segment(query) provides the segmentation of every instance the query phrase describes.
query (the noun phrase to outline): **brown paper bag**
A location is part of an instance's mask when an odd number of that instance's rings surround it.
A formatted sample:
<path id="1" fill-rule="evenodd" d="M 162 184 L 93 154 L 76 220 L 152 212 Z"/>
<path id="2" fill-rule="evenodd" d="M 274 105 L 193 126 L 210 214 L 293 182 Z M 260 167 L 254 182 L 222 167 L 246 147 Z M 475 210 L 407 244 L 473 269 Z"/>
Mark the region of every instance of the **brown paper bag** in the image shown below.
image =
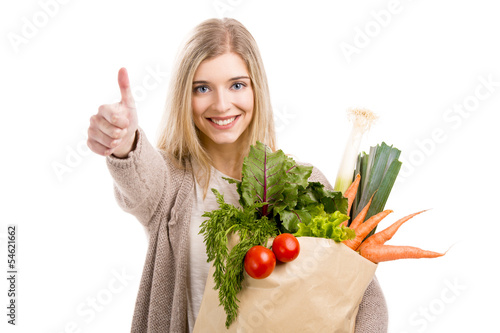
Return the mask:
<path id="1" fill-rule="evenodd" d="M 223 307 L 219 306 L 218 291 L 213 289 L 215 284 L 213 279 L 214 267 L 210 269 L 201 305 L 194 329 L 194 333 L 202 332 L 207 333 L 236 332 L 240 333 L 257 332 L 353 332 L 358 308 L 366 289 L 373 278 L 377 265 L 367 260 L 343 244 L 328 239 L 309 237 L 298 237 L 300 245 L 300 253 L 297 259 L 288 263 L 277 263 L 276 268 L 270 276 L 262 280 L 253 279 L 244 272 L 243 287 L 237 297 L 239 301 L 238 317 L 227 330 L 225 326 L 226 314 Z"/>

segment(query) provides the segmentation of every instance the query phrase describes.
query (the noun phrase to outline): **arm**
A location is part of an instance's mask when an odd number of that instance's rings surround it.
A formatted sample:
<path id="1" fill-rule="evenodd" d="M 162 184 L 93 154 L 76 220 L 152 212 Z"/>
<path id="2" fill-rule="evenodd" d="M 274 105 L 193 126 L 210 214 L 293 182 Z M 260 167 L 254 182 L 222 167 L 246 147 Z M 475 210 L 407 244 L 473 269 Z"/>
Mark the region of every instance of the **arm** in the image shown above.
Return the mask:
<path id="1" fill-rule="evenodd" d="M 100 155 L 105 156 L 108 168 L 114 180 L 114 192 L 116 200 L 122 209 L 136 216 L 141 223 L 147 227 L 161 199 L 167 178 L 170 174 L 167 161 L 148 141 L 143 130 L 139 127 L 136 107 L 130 86 L 130 82 L 126 68 L 121 68 L 118 73 L 118 83 L 121 94 L 121 101 L 117 103 L 101 105 L 98 109 L 98 113 L 90 118 L 89 135 L 87 144 L 91 150 Z"/>
<path id="2" fill-rule="evenodd" d="M 375 276 L 367 288 L 360 303 L 355 325 L 355 333 L 386 333 L 388 329 L 388 313 L 386 301 L 376 276 Z M 319 181 L 329 190 L 333 190 L 333 188 L 321 171 L 314 167 L 309 181 Z"/>
<path id="3" fill-rule="evenodd" d="M 367 288 L 360 304 L 356 319 L 355 328 L 355 333 L 386 333 L 388 330 L 388 316 L 387 305 L 383 294 L 376 276 L 375 276 Z"/>
<path id="4" fill-rule="evenodd" d="M 108 169 L 114 181 L 114 191 L 115 197 L 120 207 L 125 211 L 136 216 L 141 223 L 147 227 L 150 220 L 160 201 L 168 174 L 168 169 L 165 161 L 161 154 L 154 148 L 148 140 L 143 130 L 139 127 L 136 133 L 136 143 L 135 148 L 130 152 L 126 158 L 120 158 L 110 155 L 106 157 L 106 161 Z"/>

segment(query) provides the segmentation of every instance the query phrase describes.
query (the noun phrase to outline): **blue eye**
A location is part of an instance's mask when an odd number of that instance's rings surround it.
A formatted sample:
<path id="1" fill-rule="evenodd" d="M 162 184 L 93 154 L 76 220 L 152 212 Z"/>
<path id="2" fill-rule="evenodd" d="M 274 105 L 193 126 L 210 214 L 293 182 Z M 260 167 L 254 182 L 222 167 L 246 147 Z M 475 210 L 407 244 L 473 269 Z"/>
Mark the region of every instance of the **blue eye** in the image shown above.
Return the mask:
<path id="1" fill-rule="evenodd" d="M 234 84 L 233 87 L 236 90 L 240 90 L 244 87 L 246 86 L 246 85 L 240 82 L 238 82 Z"/>
<path id="2" fill-rule="evenodd" d="M 207 86 L 203 85 L 195 87 L 195 92 L 201 93 L 205 93 L 210 89 Z"/>

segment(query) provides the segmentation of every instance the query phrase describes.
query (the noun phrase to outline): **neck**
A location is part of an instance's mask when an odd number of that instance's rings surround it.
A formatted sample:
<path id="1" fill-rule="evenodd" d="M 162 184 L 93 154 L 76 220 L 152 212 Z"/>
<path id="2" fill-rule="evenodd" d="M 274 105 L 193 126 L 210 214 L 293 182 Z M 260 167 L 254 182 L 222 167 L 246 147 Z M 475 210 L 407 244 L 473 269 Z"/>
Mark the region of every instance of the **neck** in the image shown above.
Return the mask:
<path id="1" fill-rule="evenodd" d="M 212 142 L 204 144 L 206 150 L 212 160 L 214 168 L 215 168 L 224 174 L 230 177 L 241 180 L 242 176 L 242 171 L 243 161 L 247 148 L 242 142 L 247 141 L 240 137 L 237 142 L 229 144 L 215 144 Z"/>
<path id="2" fill-rule="evenodd" d="M 224 174 L 232 178 L 241 180 L 242 174 L 243 156 L 231 155 L 228 153 L 224 154 L 218 155 L 212 155 L 212 160 L 215 168 Z"/>

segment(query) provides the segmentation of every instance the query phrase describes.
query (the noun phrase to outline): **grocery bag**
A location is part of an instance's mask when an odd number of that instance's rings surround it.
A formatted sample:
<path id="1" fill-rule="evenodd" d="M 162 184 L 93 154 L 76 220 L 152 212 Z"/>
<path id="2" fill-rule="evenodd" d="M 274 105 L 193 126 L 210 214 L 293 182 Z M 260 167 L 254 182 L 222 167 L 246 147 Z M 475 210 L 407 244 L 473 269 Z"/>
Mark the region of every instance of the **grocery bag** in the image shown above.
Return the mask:
<path id="1" fill-rule="evenodd" d="M 286 263 L 277 262 L 275 269 L 269 277 L 262 279 L 253 279 L 245 272 L 241 291 L 237 295 L 239 308 L 237 318 L 229 328 L 225 328 L 226 314 L 223 307 L 219 305 L 218 290 L 214 290 L 215 283 L 213 279 L 214 267 L 210 268 L 201 305 L 195 324 L 194 333 L 208 333 L 235 332 L 239 333 L 260 332 L 353 332 L 359 305 L 366 289 L 373 279 L 377 265 L 367 260 L 343 244 L 329 239 L 309 237 L 298 237 L 300 245 L 300 254 L 294 261 Z"/>

